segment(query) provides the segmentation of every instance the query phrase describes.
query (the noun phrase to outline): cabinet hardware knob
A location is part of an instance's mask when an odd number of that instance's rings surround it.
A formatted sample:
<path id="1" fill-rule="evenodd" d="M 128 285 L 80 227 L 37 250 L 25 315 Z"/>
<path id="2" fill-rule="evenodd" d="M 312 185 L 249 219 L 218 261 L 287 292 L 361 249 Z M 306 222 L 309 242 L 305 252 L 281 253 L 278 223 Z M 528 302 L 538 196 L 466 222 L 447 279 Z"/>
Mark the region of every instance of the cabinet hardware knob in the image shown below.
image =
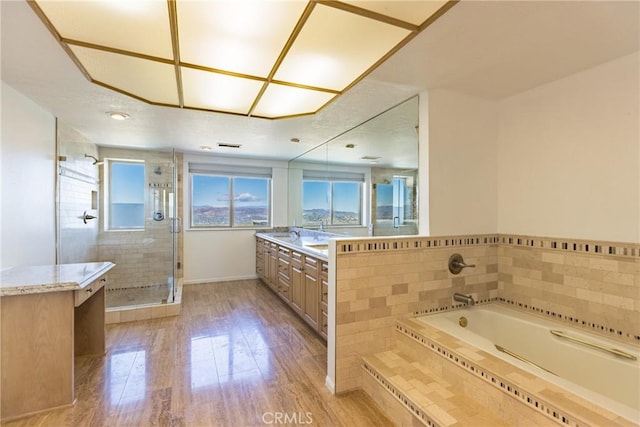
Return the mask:
<path id="1" fill-rule="evenodd" d="M 88 288 L 87 290 L 86 288 L 86 292 L 90 293 L 94 291 L 93 290 L 92 288 Z"/>

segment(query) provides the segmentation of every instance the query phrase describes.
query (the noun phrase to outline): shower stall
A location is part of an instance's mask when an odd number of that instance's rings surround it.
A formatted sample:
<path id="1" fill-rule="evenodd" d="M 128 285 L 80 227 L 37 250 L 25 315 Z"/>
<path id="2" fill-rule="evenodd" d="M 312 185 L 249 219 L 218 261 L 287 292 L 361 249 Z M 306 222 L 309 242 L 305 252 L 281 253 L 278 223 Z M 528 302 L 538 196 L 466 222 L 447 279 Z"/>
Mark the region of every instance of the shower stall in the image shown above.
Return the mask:
<path id="1" fill-rule="evenodd" d="M 91 143 L 71 128 L 58 124 L 57 236 L 57 263 L 110 261 L 117 265 L 109 274 L 106 289 L 107 313 L 122 310 L 127 312 L 126 321 L 144 318 L 137 316 L 134 309 L 174 305 L 179 294 L 179 268 L 178 250 L 180 225 L 178 215 L 179 207 L 176 153 L 101 147 Z M 150 317 L 151 310 L 139 311 Z M 177 314 L 174 309 L 168 314 Z"/>

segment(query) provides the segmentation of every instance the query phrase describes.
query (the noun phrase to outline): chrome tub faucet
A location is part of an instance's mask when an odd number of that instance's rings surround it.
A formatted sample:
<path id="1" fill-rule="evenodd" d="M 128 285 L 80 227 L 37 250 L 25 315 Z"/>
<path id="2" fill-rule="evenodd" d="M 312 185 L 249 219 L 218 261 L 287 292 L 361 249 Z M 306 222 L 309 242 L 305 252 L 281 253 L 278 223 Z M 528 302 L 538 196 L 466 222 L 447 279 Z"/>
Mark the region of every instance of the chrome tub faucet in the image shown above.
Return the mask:
<path id="1" fill-rule="evenodd" d="M 459 293 L 454 293 L 453 297 L 454 301 L 464 303 L 470 306 L 472 306 L 476 303 L 471 295 L 466 295 Z"/>

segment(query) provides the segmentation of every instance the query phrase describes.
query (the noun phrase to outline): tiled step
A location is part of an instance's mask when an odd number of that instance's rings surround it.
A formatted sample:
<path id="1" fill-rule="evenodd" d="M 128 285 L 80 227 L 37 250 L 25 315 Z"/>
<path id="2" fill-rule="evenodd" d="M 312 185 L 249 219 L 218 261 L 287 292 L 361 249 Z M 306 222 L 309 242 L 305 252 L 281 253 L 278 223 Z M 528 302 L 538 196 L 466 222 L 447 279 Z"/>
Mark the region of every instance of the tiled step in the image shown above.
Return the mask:
<path id="1" fill-rule="evenodd" d="M 507 426 L 506 422 L 473 400 L 462 391 L 434 373 L 425 366 L 399 350 L 391 350 L 363 357 L 363 368 L 375 381 L 389 393 L 417 419 L 427 426 Z"/>
<path id="2" fill-rule="evenodd" d="M 477 390 L 471 396 L 512 425 L 521 424 L 520 420 L 527 420 L 532 425 L 549 425 L 551 421 L 559 425 L 576 427 L 588 425 L 601 426 L 627 426 L 638 425 L 617 415 L 514 365 L 415 319 L 403 319 L 396 322 L 396 338 L 395 349 L 413 360 L 419 360 L 430 369 L 460 388 Z"/>

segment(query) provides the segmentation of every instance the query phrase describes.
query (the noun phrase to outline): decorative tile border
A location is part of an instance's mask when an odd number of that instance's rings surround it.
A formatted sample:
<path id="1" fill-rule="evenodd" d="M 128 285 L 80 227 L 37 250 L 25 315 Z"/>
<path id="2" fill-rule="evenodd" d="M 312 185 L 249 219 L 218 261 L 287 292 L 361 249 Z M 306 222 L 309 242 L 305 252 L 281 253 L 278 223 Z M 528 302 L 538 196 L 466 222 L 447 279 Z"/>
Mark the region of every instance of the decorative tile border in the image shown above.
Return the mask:
<path id="1" fill-rule="evenodd" d="M 346 254 L 376 252 L 399 250 L 411 250 L 432 249 L 450 247 L 477 246 L 494 245 L 498 244 L 498 235 L 489 235 L 463 236 L 425 237 L 390 237 L 362 240 L 338 241 L 337 248 L 337 254 Z"/>
<path id="2" fill-rule="evenodd" d="M 595 255 L 614 255 L 623 257 L 640 258 L 640 244 L 591 240 L 570 239 L 503 234 L 488 234 L 484 235 L 452 236 L 422 237 L 385 237 L 362 240 L 339 241 L 337 247 L 337 254 L 346 254 L 367 252 L 454 247 L 493 245 L 505 245 L 517 247 L 523 247 L 564 251 L 571 253 L 581 253 Z"/>
<path id="3" fill-rule="evenodd" d="M 567 315 L 513 300 L 500 297 L 481 299 L 476 301 L 476 305 L 492 303 L 500 303 L 510 305 L 522 310 L 532 312 L 535 314 L 545 316 L 557 321 L 568 322 L 579 327 L 589 328 L 596 332 L 614 336 L 618 338 L 634 339 L 632 340 L 640 344 L 640 334 L 619 330 L 572 316 Z M 463 304 L 458 304 L 413 311 L 412 316 L 420 316 L 455 310 L 465 306 Z"/>
<path id="4" fill-rule="evenodd" d="M 614 255 L 623 257 L 640 258 L 640 244 L 591 240 L 570 239 L 543 237 L 523 236 L 517 235 L 499 234 L 499 244 L 517 247 L 522 247 L 557 250 L 573 253 L 581 253 L 593 255 Z"/>
<path id="5" fill-rule="evenodd" d="M 432 314 L 459 309 L 466 306 L 466 304 L 453 304 L 449 305 L 440 307 L 436 307 L 414 311 L 411 316 L 418 316 Z M 490 298 L 480 299 L 474 302 L 477 305 L 497 302 L 500 299 L 497 297 Z"/>
<path id="6" fill-rule="evenodd" d="M 416 417 L 429 427 L 439 427 L 439 425 L 420 408 L 407 396 L 386 380 L 384 376 L 380 374 L 365 362 L 363 364 L 363 369 L 382 386 L 407 409 Z"/>
<path id="7" fill-rule="evenodd" d="M 148 285 L 137 286 L 127 287 L 107 287 L 106 290 L 107 292 L 125 290 L 131 290 L 144 289 L 158 287 L 165 286 L 169 287 L 168 286 L 167 284 L 152 284 Z"/>
<path id="8" fill-rule="evenodd" d="M 640 343 L 640 334 L 619 330 L 572 316 L 554 312 L 549 310 L 524 303 L 508 299 L 499 296 L 496 300 L 502 303 L 509 304 L 523 310 L 529 311 L 539 315 L 547 316 L 553 319 L 571 323 L 581 327 L 589 328 L 596 332 L 615 336 L 621 338 L 633 339 L 635 342 Z M 418 313 L 421 314 L 428 314 L 426 313 Z"/>
<path id="9" fill-rule="evenodd" d="M 539 412 L 544 415 L 552 418 L 561 424 L 573 427 L 580 427 L 584 425 L 583 423 L 546 401 L 534 395 L 523 390 L 517 385 L 507 380 L 441 345 L 436 341 L 432 340 L 404 325 L 396 323 L 396 331 L 406 336 L 451 362 L 459 366 L 469 373 L 483 380 L 487 383 L 518 399 L 522 403 Z"/>

